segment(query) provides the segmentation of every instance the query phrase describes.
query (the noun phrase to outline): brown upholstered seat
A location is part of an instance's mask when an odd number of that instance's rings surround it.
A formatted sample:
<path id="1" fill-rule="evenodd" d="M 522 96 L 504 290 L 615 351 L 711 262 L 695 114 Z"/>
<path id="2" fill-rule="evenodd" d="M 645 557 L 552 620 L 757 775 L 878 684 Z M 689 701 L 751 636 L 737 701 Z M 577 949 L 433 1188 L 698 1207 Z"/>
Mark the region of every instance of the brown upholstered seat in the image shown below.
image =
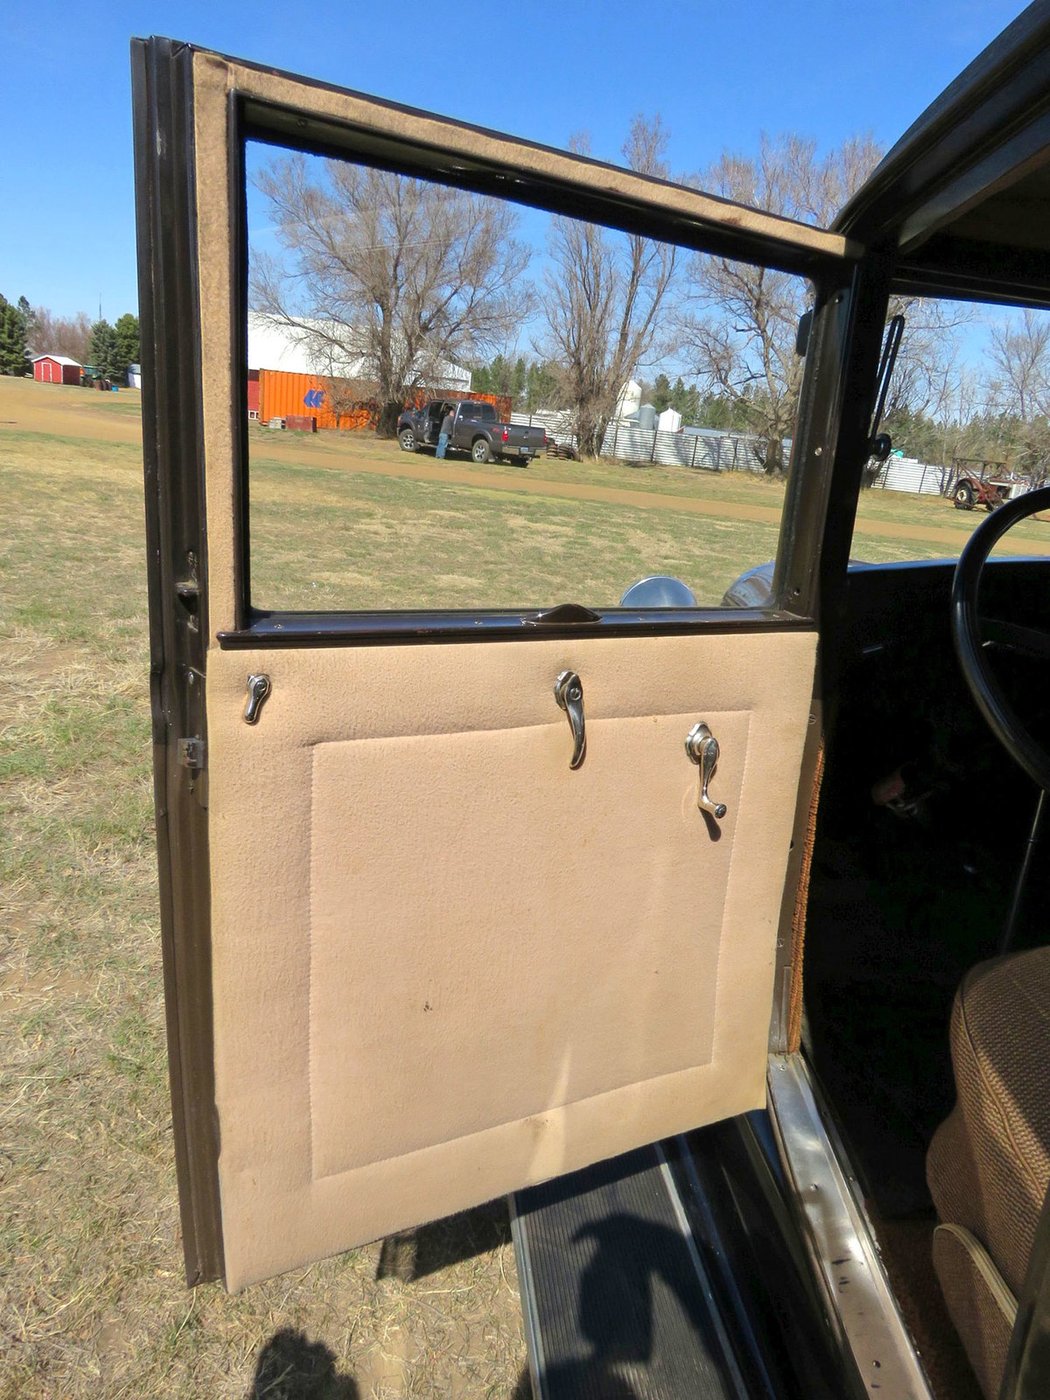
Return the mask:
<path id="1" fill-rule="evenodd" d="M 1050 948 L 1040 948 L 976 966 L 968 973 L 957 993 L 951 1021 L 951 1045 L 957 1096 L 956 1107 L 934 1135 L 927 1158 L 927 1177 L 941 1223 L 934 1235 L 934 1260 L 948 1307 L 987 1398 L 997 1395 L 1016 1308 L 1050 1174 Z"/>

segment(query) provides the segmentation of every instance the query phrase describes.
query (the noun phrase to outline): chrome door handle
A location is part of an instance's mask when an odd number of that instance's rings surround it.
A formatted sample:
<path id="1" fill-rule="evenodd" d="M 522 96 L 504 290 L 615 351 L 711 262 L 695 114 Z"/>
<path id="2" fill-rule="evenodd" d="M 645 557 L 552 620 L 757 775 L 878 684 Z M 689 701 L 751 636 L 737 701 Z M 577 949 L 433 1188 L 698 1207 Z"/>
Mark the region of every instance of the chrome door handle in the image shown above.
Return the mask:
<path id="1" fill-rule="evenodd" d="M 554 686 L 554 694 L 557 704 L 567 715 L 573 740 L 573 750 L 569 768 L 574 770 L 580 767 L 586 754 L 586 739 L 582 683 L 577 673 L 568 670 L 559 673 Z"/>
<path id="2" fill-rule="evenodd" d="M 716 770 L 720 754 L 720 746 L 705 722 L 695 724 L 686 737 L 685 748 L 689 759 L 699 767 L 699 782 L 697 804 L 700 810 L 719 820 L 725 817 L 727 811 L 726 804 L 712 801 L 707 790 Z"/>

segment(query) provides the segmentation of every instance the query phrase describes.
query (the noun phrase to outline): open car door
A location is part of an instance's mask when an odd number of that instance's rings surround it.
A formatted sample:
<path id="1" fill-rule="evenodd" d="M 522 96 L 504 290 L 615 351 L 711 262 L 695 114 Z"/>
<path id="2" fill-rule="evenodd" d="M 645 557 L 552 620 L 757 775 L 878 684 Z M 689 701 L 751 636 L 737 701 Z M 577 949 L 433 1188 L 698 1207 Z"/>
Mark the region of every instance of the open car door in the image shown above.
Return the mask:
<path id="1" fill-rule="evenodd" d="M 833 460 L 843 458 L 840 367 L 864 285 L 848 240 L 643 176 L 173 43 L 152 39 L 133 46 L 156 780 L 171 1084 L 189 1278 L 223 1277 L 230 1289 L 674 1133 L 763 1105 L 769 1036 L 784 1049 L 793 959 L 790 912 L 801 844 L 795 831 L 807 735 L 814 736 L 817 560 Z M 521 204 L 808 277 L 815 292 L 809 363 L 825 369 L 805 391 L 770 609 L 590 607 L 592 599 L 539 598 L 531 609 L 276 609 L 252 592 L 254 501 L 248 491 L 246 141 L 313 152 Z M 720 747 L 705 812 L 697 805 L 704 731 L 687 754 L 686 737 L 702 722 Z M 868 455 L 854 431 L 852 470 Z"/>

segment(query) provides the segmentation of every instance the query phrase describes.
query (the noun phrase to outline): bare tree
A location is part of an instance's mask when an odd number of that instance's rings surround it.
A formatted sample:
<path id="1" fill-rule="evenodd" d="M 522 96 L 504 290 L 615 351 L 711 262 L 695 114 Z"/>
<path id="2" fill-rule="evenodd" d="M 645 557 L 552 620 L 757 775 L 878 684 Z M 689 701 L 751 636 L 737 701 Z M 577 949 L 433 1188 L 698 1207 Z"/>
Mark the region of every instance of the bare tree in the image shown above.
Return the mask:
<path id="1" fill-rule="evenodd" d="M 988 356 L 992 366 L 989 383 L 989 399 L 999 410 L 1027 421 L 1039 416 L 1046 417 L 1050 403 L 1050 317 L 1025 308 L 1019 325 L 1015 317 L 1006 317 L 990 328 Z"/>
<path id="2" fill-rule="evenodd" d="M 1008 316 L 992 325 L 989 334 L 988 356 L 990 363 L 987 390 L 989 407 L 1009 422 L 1012 464 L 1038 482 L 1045 479 L 1050 462 L 1050 315 L 1025 308 L 1018 322 L 1016 315 Z"/>
<path id="3" fill-rule="evenodd" d="M 793 432 L 803 368 L 795 347 L 799 319 L 813 293 L 803 278 L 718 257 L 696 255 L 691 261 L 680 336 L 686 359 L 707 390 L 730 404 L 735 420 L 757 435 L 756 450 L 767 473 L 784 470 L 783 440 Z M 870 136 L 853 138 L 821 158 L 813 141 L 794 135 L 762 136 L 757 158 L 725 154 L 713 167 L 696 177 L 695 183 L 727 198 L 825 228 L 870 174 L 882 154 Z M 893 298 L 888 313 L 905 315 L 906 330 L 887 398 L 886 426 L 924 413 L 939 418 L 946 413 L 959 384 L 954 329 L 970 318 L 970 311 L 931 300 Z"/>
<path id="4" fill-rule="evenodd" d="M 676 249 L 639 235 L 614 233 L 594 225 L 556 215 L 552 220 L 549 241 L 550 263 L 540 301 L 545 330 L 539 352 L 559 367 L 561 399 L 573 418 L 582 453 L 596 455 L 623 388 L 642 366 L 659 360 L 672 348 L 659 314 L 671 287 L 676 265 Z M 665 160 L 668 135 L 660 119 L 635 116 L 622 152 L 629 168 L 666 179 L 668 172 Z M 585 153 L 589 146 L 585 137 L 577 136 L 569 144 L 574 151 Z"/>
<path id="5" fill-rule="evenodd" d="M 30 347 L 34 352 L 64 354 L 83 364 L 88 361 L 91 336 L 91 322 L 87 314 L 82 312 L 72 317 L 59 317 L 45 307 L 33 308 L 33 318 L 30 333 Z"/>
<path id="6" fill-rule="evenodd" d="M 256 184 L 267 199 L 285 258 L 253 255 L 251 294 L 253 309 L 286 330 L 307 349 L 318 372 L 347 383 L 347 397 L 379 399 L 379 433 L 391 437 L 402 405 L 419 389 L 440 385 L 451 365 L 481 358 L 507 342 L 508 334 L 532 312 L 531 292 L 524 278 L 530 251 L 513 238 L 518 218 L 512 207 L 488 198 L 354 164 L 328 160 L 322 168 L 298 155 L 275 162 L 256 176 Z"/>
<path id="7" fill-rule="evenodd" d="M 684 356 L 706 390 L 732 405 L 735 419 L 756 434 L 765 471 L 774 473 L 783 469 L 783 439 L 792 433 L 802 375 L 802 363 L 795 351 L 798 323 L 810 292 L 806 280 L 788 273 L 698 253 L 690 261 L 680 329 Z M 735 201 L 825 227 L 878 161 L 880 152 L 869 137 L 855 139 L 821 159 L 813 142 L 791 134 L 773 139 L 763 135 L 757 158 L 726 154 L 692 181 L 700 187 Z"/>

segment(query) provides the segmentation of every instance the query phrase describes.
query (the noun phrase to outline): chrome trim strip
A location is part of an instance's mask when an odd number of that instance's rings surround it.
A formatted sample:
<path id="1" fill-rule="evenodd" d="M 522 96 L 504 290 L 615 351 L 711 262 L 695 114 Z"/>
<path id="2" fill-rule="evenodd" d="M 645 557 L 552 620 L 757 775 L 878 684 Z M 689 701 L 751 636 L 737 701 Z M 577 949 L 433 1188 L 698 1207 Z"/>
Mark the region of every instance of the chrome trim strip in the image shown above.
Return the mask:
<path id="1" fill-rule="evenodd" d="M 889 1284 L 866 1211 L 843 1167 L 820 1111 L 807 1064 L 801 1055 L 770 1055 L 768 1073 L 769 1112 L 783 1164 L 796 1193 L 804 1225 L 803 1236 L 811 1263 L 822 1283 L 832 1322 L 839 1330 L 844 1347 L 851 1353 L 866 1389 L 878 1389 L 895 1400 L 933 1400 L 931 1390 Z"/>

